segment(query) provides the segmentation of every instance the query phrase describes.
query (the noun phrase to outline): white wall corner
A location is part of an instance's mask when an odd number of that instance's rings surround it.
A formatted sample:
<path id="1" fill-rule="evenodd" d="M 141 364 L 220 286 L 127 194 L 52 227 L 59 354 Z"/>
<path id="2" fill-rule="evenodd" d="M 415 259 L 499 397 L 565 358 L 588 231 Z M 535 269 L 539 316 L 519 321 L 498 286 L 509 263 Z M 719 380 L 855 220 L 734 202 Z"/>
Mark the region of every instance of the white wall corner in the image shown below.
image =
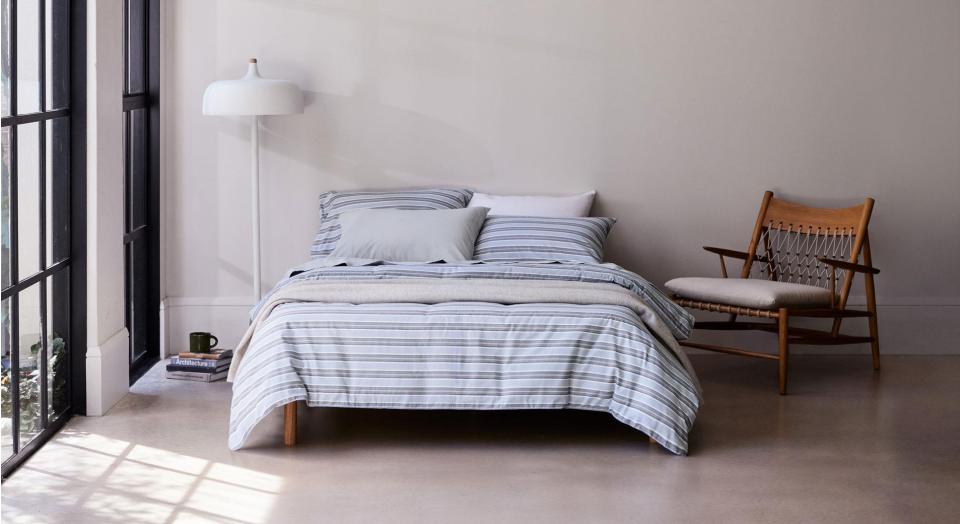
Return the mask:
<path id="1" fill-rule="evenodd" d="M 168 297 L 161 303 L 161 357 L 187 349 L 188 333 L 195 331 L 209 331 L 219 338 L 218 347 L 234 349 L 249 325 L 249 312 L 253 306 L 252 299 L 245 297 Z"/>
<path id="2" fill-rule="evenodd" d="M 99 0 L 87 4 L 87 305 L 86 379 L 88 415 L 103 415 L 129 390 L 129 336 L 124 322 L 123 191 L 124 178 L 122 100 L 123 64 L 123 13 L 121 0 Z"/>
<path id="3" fill-rule="evenodd" d="M 124 396 L 129 391 L 129 334 L 126 328 L 122 328 L 101 345 L 89 347 L 86 354 L 86 374 L 87 384 L 86 415 L 91 416 L 102 416 Z"/>
<path id="4" fill-rule="evenodd" d="M 160 356 L 166 355 L 168 334 L 165 326 L 166 314 L 164 310 L 167 293 L 167 240 L 168 231 L 166 217 L 168 195 L 167 182 L 170 178 L 167 173 L 168 141 L 167 135 L 168 131 L 166 108 L 171 98 L 168 90 L 172 88 L 168 76 L 167 58 L 168 34 L 167 26 L 169 2 L 161 2 L 159 7 L 160 13 L 159 58 L 159 76 L 160 80 L 159 107 L 160 113 L 158 146 L 160 151 L 159 160 L 160 177 L 158 198 L 159 216 L 158 226 L 159 230 L 159 296 L 161 300 L 160 311 L 161 320 L 160 325 Z"/>

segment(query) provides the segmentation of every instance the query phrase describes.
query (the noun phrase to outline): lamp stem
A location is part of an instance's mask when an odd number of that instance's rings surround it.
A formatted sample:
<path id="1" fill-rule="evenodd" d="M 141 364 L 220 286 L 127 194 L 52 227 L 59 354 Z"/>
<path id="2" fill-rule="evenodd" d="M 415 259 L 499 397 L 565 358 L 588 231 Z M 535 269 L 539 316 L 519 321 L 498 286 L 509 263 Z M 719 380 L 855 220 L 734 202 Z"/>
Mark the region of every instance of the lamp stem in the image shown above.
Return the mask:
<path id="1" fill-rule="evenodd" d="M 260 229 L 259 175 L 259 116 L 252 116 L 251 133 L 251 156 L 252 178 L 251 192 L 252 198 L 252 213 L 253 275 L 254 303 L 258 302 L 262 298 L 261 285 Z"/>

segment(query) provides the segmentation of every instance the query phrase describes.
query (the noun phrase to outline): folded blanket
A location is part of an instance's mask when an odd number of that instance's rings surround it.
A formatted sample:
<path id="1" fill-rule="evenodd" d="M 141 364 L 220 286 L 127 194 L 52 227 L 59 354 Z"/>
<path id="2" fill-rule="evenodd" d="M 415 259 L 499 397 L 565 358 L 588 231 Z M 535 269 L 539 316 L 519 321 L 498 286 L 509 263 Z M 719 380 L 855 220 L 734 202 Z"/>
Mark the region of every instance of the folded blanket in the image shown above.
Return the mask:
<path id="1" fill-rule="evenodd" d="M 339 265 L 337 260 L 321 259 L 291 270 L 287 278 L 281 280 L 273 290 L 264 297 L 251 313 L 251 321 L 276 290 L 304 281 L 344 281 L 425 280 L 498 280 L 503 281 L 536 280 L 616 284 L 634 293 L 655 311 L 662 321 L 669 326 L 674 336 L 680 341 L 689 337 L 694 321 L 694 317 L 641 276 L 610 263 L 597 264 L 541 263 L 524 262 L 478 263 L 471 261 L 456 264 L 402 263 L 390 263 L 350 260 L 346 265 Z"/>
<path id="2" fill-rule="evenodd" d="M 502 304 L 556 303 L 590 305 L 595 304 L 624 306 L 636 313 L 651 332 L 667 346 L 689 374 L 692 380 L 696 382 L 696 375 L 689 361 L 668 327 L 638 295 L 616 284 L 593 283 L 569 281 L 519 280 L 504 281 L 494 280 L 422 280 L 413 279 L 381 281 L 299 281 L 277 289 L 262 303 L 248 329 L 235 350 L 227 380 L 232 382 L 256 331 L 278 305 L 295 302 L 314 302 L 364 304 L 379 303 L 405 303 L 436 304 L 448 302 L 486 302 Z"/>

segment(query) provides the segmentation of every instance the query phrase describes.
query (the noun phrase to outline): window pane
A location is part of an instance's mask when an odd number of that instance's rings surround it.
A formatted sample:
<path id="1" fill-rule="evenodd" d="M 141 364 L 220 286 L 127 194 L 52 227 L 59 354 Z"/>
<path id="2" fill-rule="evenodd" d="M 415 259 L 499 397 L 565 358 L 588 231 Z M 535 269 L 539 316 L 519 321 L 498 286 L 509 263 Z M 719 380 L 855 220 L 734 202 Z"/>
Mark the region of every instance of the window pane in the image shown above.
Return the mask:
<path id="1" fill-rule="evenodd" d="M 16 113 L 21 114 L 30 113 L 39 111 L 39 69 L 40 65 L 39 46 L 39 0 L 18 0 L 16 12 L 17 68 L 16 72 L 17 94 L 17 102 Z"/>
<path id="2" fill-rule="evenodd" d="M 144 238 L 128 244 L 127 249 L 127 316 L 127 327 L 130 333 L 131 362 L 135 361 L 146 354 L 148 350 L 147 313 L 150 309 L 146 296 L 148 271 L 148 259 L 147 242 Z"/>
<path id="3" fill-rule="evenodd" d="M 70 182 L 69 119 L 65 117 L 46 122 L 47 141 L 46 164 L 46 250 L 48 266 L 68 257 L 70 249 Z"/>
<path id="4" fill-rule="evenodd" d="M 2 103 L 0 103 L 2 115 L 6 116 L 10 115 L 10 99 L 11 89 L 10 82 L 12 73 L 11 68 L 10 10 L 11 0 L 2 0 L 2 8 L 0 8 L 0 44 L 0 73 L 2 73 Z"/>
<path id="5" fill-rule="evenodd" d="M 4 299 L 0 308 L 0 314 L 2 314 L 2 330 L 0 330 L 0 338 L 2 338 L 2 378 L 0 378 L 0 387 L 2 387 L 2 394 L 0 400 L 0 416 L 2 416 L 2 435 L 0 435 L 0 446 L 2 446 L 2 459 L 4 460 L 12 454 L 12 405 L 11 398 L 12 392 L 10 351 L 12 346 L 11 341 L 11 299 Z"/>
<path id="6" fill-rule="evenodd" d="M 22 280 L 40 270 L 39 250 L 40 244 L 39 155 L 39 123 L 31 123 L 18 126 L 17 131 L 17 222 L 17 239 L 16 254 L 18 258 L 18 278 Z"/>
<path id="7" fill-rule="evenodd" d="M 69 91 L 69 14 L 70 2 L 59 0 L 46 0 L 45 16 L 46 29 L 45 33 L 46 103 L 47 109 L 59 109 L 67 107 Z"/>
<path id="8" fill-rule="evenodd" d="M 67 409 L 69 402 L 68 378 L 69 374 L 69 361 L 67 343 L 69 339 L 69 269 L 58 272 L 47 280 L 47 316 L 48 346 L 47 350 L 48 380 L 48 420 L 53 420 Z"/>
<path id="9" fill-rule="evenodd" d="M 146 224 L 147 210 L 147 180 L 148 176 L 147 163 L 146 109 L 137 109 L 130 112 L 130 119 L 128 153 L 129 185 L 127 189 L 129 202 L 128 207 L 129 213 L 128 222 L 130 230 Z"/>
<path id="10" fill-rule="evenodd" d="M 130 134 L 130 112 L 124 112 L 122 116 L 122 143 L 124 158 L 123 201 L 124 225 L 124 234 L 128 233 L 132 227 L 130 220 L 130 200 L 129 196 L 130 192 L 131 155 Z"/>
<path id="11" fill-rule="evenodd" d="M 41 405 L 41 381 L 39 365 L 41 347 L 40 284 L 35 284 L 18 294 L 19 300 L 18 344 L 19 350 L 20 426 L 19 430 L 21 447 L 25 445 L 41 431 L 40 409 Z"/>
<path id="12" fill-rule="evenodd" d="M 145 62 L 144 58 L 145 50 L 144 22 L 146 13 L 144 0 L 127 0 L 128 25 L 127 30 L 127 75 L 126 92 L 130 94 L 141 93 L 145 90 Z"/>
<path id="13" fill-rule="evenodd" d="M 10 191 L 11 185 L 11 171 L 10 128 L 4 127 L 0 139 L 2 143 L 2 182 L 0 182 L 0 198 L 2 198 L 0 222 L 2 222 L 2 242 L 2 256 L 0 260 L 2 276 L 2 287 L 8 287 L 11 283 L 11 276 L 10 267 L 12 250 L 11 241 L 11 207 Z"/>

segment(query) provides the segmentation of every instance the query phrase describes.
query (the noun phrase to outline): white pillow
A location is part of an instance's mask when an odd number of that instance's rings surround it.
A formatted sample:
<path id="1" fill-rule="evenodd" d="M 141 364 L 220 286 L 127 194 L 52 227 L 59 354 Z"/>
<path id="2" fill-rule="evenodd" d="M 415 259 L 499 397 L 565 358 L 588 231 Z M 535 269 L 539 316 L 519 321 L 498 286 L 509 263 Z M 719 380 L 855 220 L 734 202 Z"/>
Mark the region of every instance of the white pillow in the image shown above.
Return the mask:
<path id="1" fill-rule="evenodd" d="M 488 216 L 501 216 L 505 215 L 522 216 L 563 217 L 589 217 L 596 191 L 592 190 L 581 194 L 566 196 L 504 196 L 479 193 L 474 193 L 467 207 L 485 207 L 490 209 Z"/>
<path id="2" fill-rule="evenodd" d="M 463 209 L 438 210 L 365 209 L 345 212 L 339 215 L 341 236 L 330 258 L 354 258 L 398 262 L 434 262 L 442 260 L 448 262 L 471 260 L 476 240 L 488 210 L 484 208 Z"/>

